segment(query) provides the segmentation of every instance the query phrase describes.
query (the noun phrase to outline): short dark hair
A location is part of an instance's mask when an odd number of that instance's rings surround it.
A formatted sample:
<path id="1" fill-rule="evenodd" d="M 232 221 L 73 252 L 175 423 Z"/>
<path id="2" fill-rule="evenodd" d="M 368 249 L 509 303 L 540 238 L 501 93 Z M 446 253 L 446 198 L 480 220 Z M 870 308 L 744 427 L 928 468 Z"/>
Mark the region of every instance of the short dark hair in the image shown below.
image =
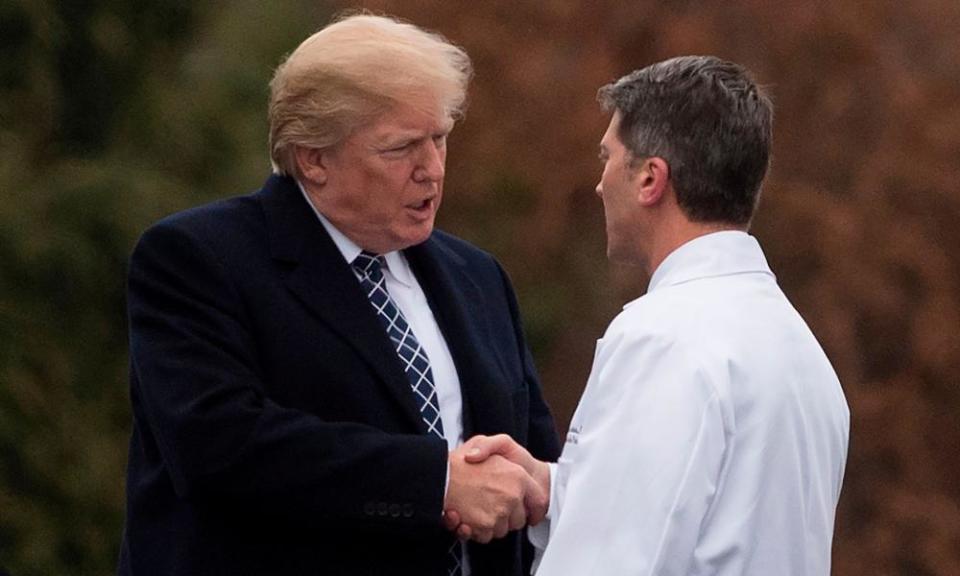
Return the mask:
<path id="1" fill-rule="evenodd" d="M 684 56 L 663 61 L 633 72 L 600 89 L 597 97 L 604 109 L 620 112 L 620 126 L 618 137 L 634 158 L 661 157 L 669 164 L 671 177 L 679 206 L 693 222 L 719 222 L 746 226 L 750 222 L 769 163 L 772 119 L 772 102 L 754 82 L 745 68 L 712 56 Z"/>

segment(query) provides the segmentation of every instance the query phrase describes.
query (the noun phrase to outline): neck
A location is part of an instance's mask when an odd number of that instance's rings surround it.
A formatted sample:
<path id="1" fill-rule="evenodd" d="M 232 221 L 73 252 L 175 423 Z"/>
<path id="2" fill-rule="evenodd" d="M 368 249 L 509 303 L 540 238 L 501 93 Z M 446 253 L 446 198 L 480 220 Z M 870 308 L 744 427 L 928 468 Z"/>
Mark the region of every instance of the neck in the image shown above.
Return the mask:
<path id="1" fill-rule="evenodd" d="M 746 231 L 747 227 L 721 222 L 691 222 L 683 216 L 663 223 L 659 230 L 655 231 L 650 240 L 646 252 L 647 256 L 644 266 L 647 275 L 651 276 L 667 256 L 684 244 L 696 238 L 719 231 Z"/>

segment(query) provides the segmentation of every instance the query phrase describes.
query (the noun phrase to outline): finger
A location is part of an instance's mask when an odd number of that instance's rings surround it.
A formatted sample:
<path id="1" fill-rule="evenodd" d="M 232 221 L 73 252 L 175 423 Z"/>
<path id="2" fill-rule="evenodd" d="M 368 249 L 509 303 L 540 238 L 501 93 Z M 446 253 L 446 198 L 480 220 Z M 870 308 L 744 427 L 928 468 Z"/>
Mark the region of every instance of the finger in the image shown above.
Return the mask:
<path id="1" fill-rule="evenodd" d="M 510 518 L 506 517 L 502 517 L 497 520 L 494 526 L 493 534 L 495 538 L 503 538 L 508 532 L 510 528 Z"/>
<path id="2" fill-rule="evenodd" d="M 521 503 L 513 508 L 509 517 L 509 525 L 508 523 L 509 530 L 518 530 L 524 527 L 527 523 L 527 514 L 525 505 Z"/>
<path id="3" fill-rule="evenodd" d="M 530 526 L 536 526 L 545 519 L 546 509 L 541 506 L 534 506 L 530 507 L 525 505 L 525 508 L 527 516 L 527 524 Z"/>
<path id="4" fill-rule="evenodd" d="M 485 544 L 490 542 L 493 536 L 492 530 L 488 529 L 480 529 L 474 531 L 472 538 L 477 542 Z"/>
<path id="5" fill-rule="evenodd" d="M 465 541 L 470 540 L 473 536 L 473 531 L 469 525 L 465 524 L 461 524 L 457 529 L 457 536 L 461 541 Z"/>
<path id="6" fill-rule="evenodd" d="M 457 529 L 461 524 L 461 519 L 459 513 L 455 510 L 445 510 L 443 514 L 443 523 L 446 529 L 452 531 Z"/>

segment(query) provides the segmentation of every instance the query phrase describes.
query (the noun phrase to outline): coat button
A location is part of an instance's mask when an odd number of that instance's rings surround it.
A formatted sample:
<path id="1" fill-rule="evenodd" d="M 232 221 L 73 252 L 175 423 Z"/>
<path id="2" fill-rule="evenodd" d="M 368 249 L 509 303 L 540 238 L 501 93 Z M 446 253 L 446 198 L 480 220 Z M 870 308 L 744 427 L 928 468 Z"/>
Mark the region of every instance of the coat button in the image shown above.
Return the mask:
<path id="1" fill-rule="evenodd" d="M 410 503 L 405 503 L 402 508 L 402 513 L 403 517 L 408 518 L 413 517 L 414 513 L 414 506 Z"/>
<path id="2" fill-rule="evenodd" d="M 394 518 L 398 518 L 401 514 L 401 507 L 398 503 L 394 503 L 389 506 L 389 512 L 390 516 Z"/>
<path id="3" fill-rule="evenodd" d="M 371 501 L 367 501 L 369 502 L 364 503 L 363 510 L 364 514 L 368 516 L 374 516 L 376 512 L 375 504 Z"/>
<path id="4" fill-rule="evenodd" d="M 380 516 L 386 516 L 388 513 L 388 504 L 385 502 L 377 502 L 377 514 Z"/>

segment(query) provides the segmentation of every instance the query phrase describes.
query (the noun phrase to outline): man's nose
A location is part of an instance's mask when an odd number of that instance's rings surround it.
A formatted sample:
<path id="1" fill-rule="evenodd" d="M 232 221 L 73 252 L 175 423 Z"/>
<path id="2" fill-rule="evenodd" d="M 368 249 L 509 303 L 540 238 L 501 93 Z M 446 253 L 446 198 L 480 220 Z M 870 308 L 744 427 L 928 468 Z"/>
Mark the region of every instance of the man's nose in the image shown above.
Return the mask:
<path id="1" fill-rule="evenodd" d="M 445 172 L 445 156 L 443 148 L 430 138 L 423 146 L 420 164 L 413 177 L 418 181 L 426 181 L 437 182 L 443 179 Z"/>
<path id="2" fill-rule="evenodd" d="M 602 198 L 602 185 L 599 181 L 595 188 L 595 194 Z"/>

